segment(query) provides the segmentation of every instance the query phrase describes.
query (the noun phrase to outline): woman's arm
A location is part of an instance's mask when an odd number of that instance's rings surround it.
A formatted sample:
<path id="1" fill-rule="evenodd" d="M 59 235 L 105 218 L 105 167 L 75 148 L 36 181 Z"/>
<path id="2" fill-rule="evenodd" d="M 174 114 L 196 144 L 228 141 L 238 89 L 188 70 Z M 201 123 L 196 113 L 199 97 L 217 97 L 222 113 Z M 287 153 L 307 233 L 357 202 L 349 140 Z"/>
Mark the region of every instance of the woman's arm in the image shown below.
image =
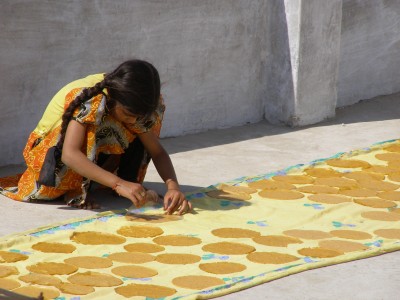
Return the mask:
<path id="1" fill-rule="evenodd" d="M 71 120 L 68 125 L 62 151 L 62 162 L 76 172 L 84 177 L 97 182 L 103 185 L 116 189 L 117 193 L 129 199 L 138 207 L 144 203 L 144 188 L 139 184 L 130 182 L 123 180 L 114 174 L 103 169 L 89 160 L 82 150 L 84 147 L 86 132 L 86 125 L 80 123 L 74 120 Z"/>
<path id="2" fill-rule="evenodd" d="M 167 187 L 167 192 L 164 197 L 164 209 L 168 214 L 172 214 L 174 212 L 179 209 L 178 213 L 181 214 L 186 212 L 188 208 L 191 209 L 192 207 L 191 203 L 186 200 L 182 192 L 181 192 L 174 168 L 170 158 L 168 154 L 159 141 L 158 137 L 154 133 L 150 132 L 145 132 L 147 133 L 139 134 L 139 137 L 147 151 L 149 152 L 158 173 L 165 183 Z"/>

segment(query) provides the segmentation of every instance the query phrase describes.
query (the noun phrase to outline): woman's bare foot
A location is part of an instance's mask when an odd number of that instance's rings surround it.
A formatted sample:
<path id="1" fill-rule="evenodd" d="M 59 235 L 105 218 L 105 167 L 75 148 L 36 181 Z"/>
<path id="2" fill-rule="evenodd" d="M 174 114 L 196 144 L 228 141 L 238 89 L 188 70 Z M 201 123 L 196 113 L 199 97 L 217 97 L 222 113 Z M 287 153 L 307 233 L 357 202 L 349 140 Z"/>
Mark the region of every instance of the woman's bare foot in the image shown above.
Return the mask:
<path id="1" fill-rule="evenodd" d="M 152 190 L 147 190 L 146 193 L 145 197 L 145 201 L 146 203 L 150 201 L 151 202 L 158 203 L 162 202 L 160 200 L 160 196 L 156 191 Z"/>
<path id="2" fill-rule="evenodd" d="M 73 199 L 67 202 L 67 205 L 71 207 L 83 209 L 99 209 L 102 207 L 95 201 L 94 197 L 89 194 L 90 195 L 87 195 L 86 199 L 78 198 Z"/>

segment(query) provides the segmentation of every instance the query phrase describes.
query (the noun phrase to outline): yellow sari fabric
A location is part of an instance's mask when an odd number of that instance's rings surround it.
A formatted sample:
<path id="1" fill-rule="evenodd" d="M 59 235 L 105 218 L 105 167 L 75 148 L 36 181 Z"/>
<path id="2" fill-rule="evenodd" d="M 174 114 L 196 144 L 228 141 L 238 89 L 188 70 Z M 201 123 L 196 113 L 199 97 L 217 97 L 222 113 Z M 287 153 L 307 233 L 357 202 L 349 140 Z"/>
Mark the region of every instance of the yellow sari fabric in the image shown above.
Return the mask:
<path id="1" fill-rule="evenodd" d="M 368 148 L 317 160 L 305 165 L 296 165 L 276 172 L 244 177 L 191 192 L 185 195 L 193 204 L 195 213 L 166 216 L 160 204 L 150 203 L 141 208 L 106 212 L 87 218 L 66 221 L 0 239 L 0 273 L 9 285 L 13 283 L 12 292 L 27 294 L 27 287 L 35 288 L 31 296 L 38 296 L 40 292 L 50 299 L 64 300 L 91 299 L 207 299 L 230 293 L 299 272 L 400 250 L 400 140 L 377 144 Z M 55 262 L 59 267 L 41 281 L 25 281 L 31 271 L 46 272 L 40 268 L 51 267 Z M 76 283 L 85 286 L 78 291 L 72 289 Z"/>
<path id="2" fill-rule="evenodd" d="M 30 135 L 23 151 L 23 155 L 27 168 L 23 174 L 0 178 L 0 192 L 5 196 L 18 201 L 52 200 L 64 195 L 67 200 L 79 198 L 85 199 L 90 182 L 76 172 L 63 165 L 56 175 L 56 187 L 51 187 L 39 184 L 38 180 L 48 149 L 56 145 L 60 135 L 62 115 L 69 105 L 82 91 L 87 86 L 92 86 L 103 79 L 103 74 L 97 74 L 75 81 L 60 90 L 51 101 L 38 125 Z M 112 154 L 121 154 L 139 134 L 150 130 L 159 136 L 163 114 L 165 108 L 161 98 L 158 108 L 151 118 L 154 125 L 149 129 L 139 124 L 133 128 L 127 128 L 119 122 L 106 113 L 106 94 L 99 94 L 84 103 L 74 111 L 73 118 L 77 121 L 86 125 L 85 152 L 89 160 L 95 162 L 99 153 Z M 143 182 L 148 163 L 143 162 L 138 175 L 137 182 Z"/>

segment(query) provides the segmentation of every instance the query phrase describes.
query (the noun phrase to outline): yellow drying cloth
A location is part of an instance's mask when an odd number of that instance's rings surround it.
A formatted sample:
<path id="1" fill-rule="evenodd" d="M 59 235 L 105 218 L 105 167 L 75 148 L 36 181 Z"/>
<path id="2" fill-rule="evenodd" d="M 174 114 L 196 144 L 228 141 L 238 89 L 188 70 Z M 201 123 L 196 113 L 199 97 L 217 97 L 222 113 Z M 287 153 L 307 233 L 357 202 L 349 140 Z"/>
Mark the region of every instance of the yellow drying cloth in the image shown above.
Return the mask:
<path id="1" fill-rule="evenodd" d="M 187 198 L 194 204 L 194 213 L 181 216 L 165 216 L 160 205 L 148 205 L 129 213 L 125 210 L 102 213 L 90 218 L 75 220 L 5 237 L 0 240 L 0 287 L 26 295 L 37 296 L 43 291 L 45 298 L 64 300 L 93 299 L 206 299 L 230 293 L 302 271 L 373 256 L 400 249 L 400 139 L 376 144 L 368 148 L 314 161 L 306 165 L 297 165 L 278 172 L 243 178 L 188 193 Z"/>

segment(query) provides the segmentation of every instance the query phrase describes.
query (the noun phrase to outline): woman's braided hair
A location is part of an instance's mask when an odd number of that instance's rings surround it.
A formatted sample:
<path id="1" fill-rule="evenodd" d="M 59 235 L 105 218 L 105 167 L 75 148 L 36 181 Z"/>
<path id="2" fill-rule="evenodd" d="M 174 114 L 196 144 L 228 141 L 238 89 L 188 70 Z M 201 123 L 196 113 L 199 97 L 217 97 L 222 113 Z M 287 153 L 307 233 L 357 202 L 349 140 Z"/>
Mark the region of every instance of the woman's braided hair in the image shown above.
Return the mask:
<path id="1" fill-rule="evenodd" d="M 56 146 L 61 150 L 63 146 L 68 125 L 76 108 L 85 102 L 101 93 L 106 88 L 108 93 L 107 102 L 108 109 L 112 109 L 118 101 L 121 105 L 126 109 L 133 114 L 141 116 L 145 118 L 151 115 L 158 106 L 160 97 L 160 80 L 158 72 L 154 66 L 148 62 L 136 59 L 127 61 L 118 66 L 114 71 L 106 75 L 103 81 L 99 82 L 92 87 L 86 88 L 69 104 L 62 117 L 62 122 L 60 134 L 60 138 Z"/>

